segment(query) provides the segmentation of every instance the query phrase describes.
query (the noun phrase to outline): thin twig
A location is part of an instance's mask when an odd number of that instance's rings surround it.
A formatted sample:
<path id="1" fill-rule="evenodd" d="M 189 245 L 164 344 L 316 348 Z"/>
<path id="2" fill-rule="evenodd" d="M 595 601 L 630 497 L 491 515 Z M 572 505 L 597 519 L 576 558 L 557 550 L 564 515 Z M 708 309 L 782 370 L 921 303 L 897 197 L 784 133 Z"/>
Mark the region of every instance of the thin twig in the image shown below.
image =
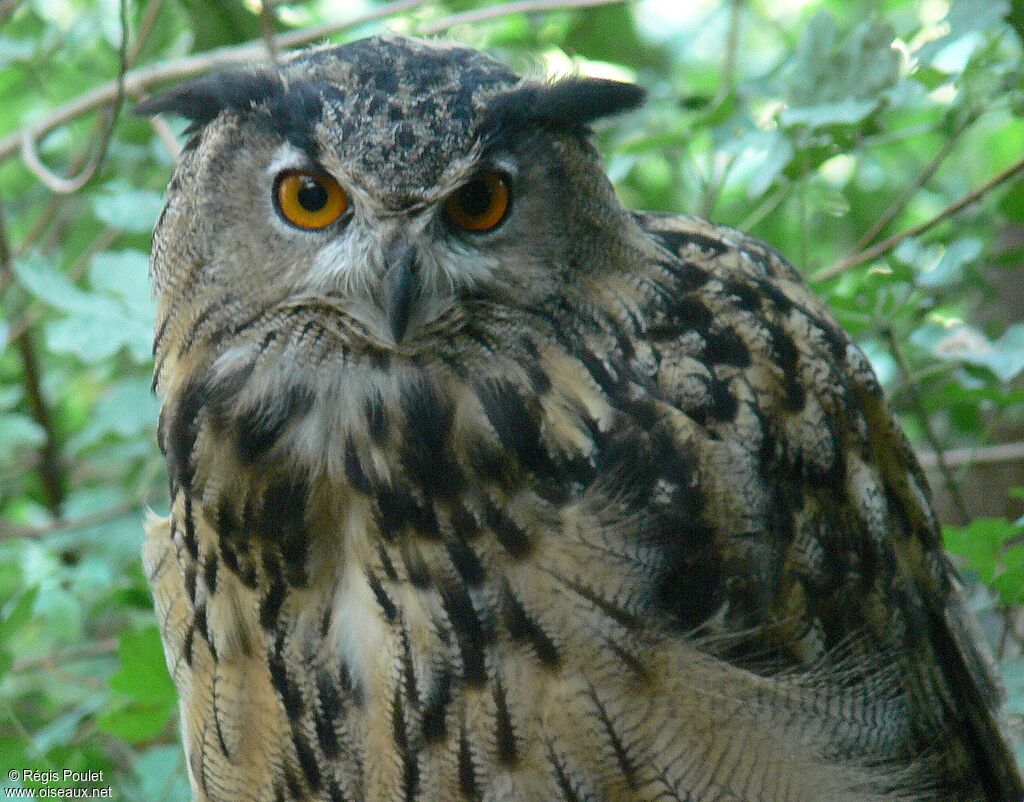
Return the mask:
<path id="1" fill-rule="evenodd" d="M 182 151 L 182 147 L 177 138 L 173 130 L 160 114 L 150 116 L 150 122 L 158 138 L 176 164 L 180 159 Z"/>
<path id="2" fill-rule="evenodd" d="M 967 508 L 951 470 L 944 457 L 944 451 L 933 429 L 926 409 L 915 382 L 908 362 L 891 328 L 885 328 L 882 333 L 884 338 L 888 343 L 889 349 L 903 378 L 912 409 L 923 431 L 925 438 L 936 456 L 936 465 L 959 519 L 960 525 L 966 525 L 970 518 Z"/>
<path id="3" fill-rule="evenodd" d="M 907 185 L 897 198 L 869 228 L 853 247 L 853 253 L 859 252 L 869 245 L 882 230 L 902 211 L 914 196 L 934 175 L 946 159 L 959 143 L 962 136 L 981 114 L 972 114 L 965 117 L 949 137 L 945 139 L 941 148 L 913 182 Z"/>
<path id="4" fill-rule="evenodd" d="M 6 22 L 7 18 L 13 15 L 14 12 L 21 1 L 22 0 L 0 0 L 0 24 Z"/>
<path id="5" fill-rule="evenodd" d="M 268 57 L 271 62 L 276 66 L 280 67 L 280 50 L 275 40 L 274 31 L 275 21 L 274 0 L 262 0 L 259 16 L 262 36 L 265 43 Z"/>
<path id="6" fill-rule="evenodd" d="M 978 465 L 1008 463 L 1024 461 L 1024 442 L 1012 442 L 977 448 L 971 448 L 949 449 L 942 452 L 941 458 L 949 468 L 973 465 Z M 939 456 L 933 451 L 928 452 L 919 452 L 918 458 L 923 468 L 936 468 L 939 463 Z"/>
<path id="7" fill-rule="evenodd" d="M 124 75 L 124 93 L 131 96 L 141 95 L 153 86 L 204 74 L 214 67 L 255 62 L 265 53 L 266 43 L 261 38 L 239 45 L 219 48 L 176 60 L 161 62 L 130 70 Z M 0 160 L 7 159 L 19 151 L 22 139 L 27 136 L 37 139 L 77 118 L 109 103 L 116 95 L 116 82 L 110 81 L 64 104 L 39 122 L 13 132 L 0 139 Z M 441 32 L 456 25 L 483 21 L 514 13 L 586 8 L 618 3 L 626 0 L 521 0 L 455 15 L 420 26 L 417 32 L 422 35 Z M 395 0 L 356 17 L 290 32 L 274 37 L 276 47 L 285 50 L 326 38 L 356 27 L 426 5 L 429 0 Z"/>
<path id="8" fill-rule="evenodd" d="M 14 672 L 23 672 L 34 671 L 47 665 L 62 664 L 73 661 L 86 660 L 114 653 L 118 648 L 118 641 L 114 638 L 100 640 L 69 647 L 59 651 L 41 657 L 15 660 L 11 668 Z"/>
<path id="9" fill-rule="evenodd" d="M 29 331 L 25 330 L 12 340 L 21 360 L 27 398 L 32 418 L 42 430 L 45 438 L 40 451 L 39 473 L 46 504 L 52 515 L 57 518 L 61 518 L 64 493 L 64 467 L 57 433 L 42 386 L 42 374 L 37 352 Z M 0 275 L 13 275 L 12 258 L 2 206 L 0 206 Z"/>
<path id="10" fill-rule="evenodd" d="M 266 47 L 262 38 L 241 45 L 219 48 L 172 61 L 160 62 L 129 70 L 124 77 L 124 90 L 127 95 L 138 96 L 154 85 L 201 75 L 215 66 L 259 61 Z M 53 130 L 81 116 L 108 104 L 117 95 L 117 81 L 110 81 L 64 104 L 39 122 L 13 132 L 0 140 L 0 160 L 8 158 L 19 151 L 22 139 L 27 135 L 37 139 Z M 315 26 L 274 37 L 278 47 L 285 49 L 308 43 L 378 19 L 384 18 L 425 4 L 428 0 L 397 0 L 359 16 L 343 21 Z"/>
<path id="11" fill-rule="evenodd" d="M 596 7 L 621 3 L 627 0 L 519 0 L 499 5 L 459 13 L 417 26 L 415 31 L 420 35 L 429 35 L 439 33 L 459 25 L 472 24 L 502 17 L 516 13 L 533 13 L 563 9 L 575 9 Z"/>
<path id="12" fill-rule="evenodd" d="M 960 211 L 976 202 L 993 190 L 1024 172 L 1024 159 L 1020 159 L 974 190 L 946 207 L 929 220 L 898 233 L 859 253 L 846 258 L 837 263 L 814 274 L 810 279 L 814 282 L 821 282 L 833 279 L 852 268 L 869 262 L 887 253 L 908 238 L 919 236 Z"/>
<path id="13" fill-rule="evenodd" d="M 25 165 L 46 187 L 59 194 L 71 194 L 85 186 L 96 174 L 106 156 L 123 104 L 125 88 L 124 78 L 128 68 L 128 39 L 127 0 L 120 0 L 119 7 L 121 30 L 121 39 L 119 47 L 119 64 L 115 85 L 115 94 L 93 159 L 78 174 L 71 178 L 64 178 L 56 174 L 43 164 L 38 152 L 38 140 L 27 133 L 22 137 L 20 151 Z"/>
<path id="14" fill-rule="evenodd" d="M 0 529 L 0 541 L 22 538 L 37 539 L 68 531 L 107 523 L 122 517 L 136 510 L 141 510 L 145 505 L 144 501 L 132 500 L 104 510 L 72 520 L 59 520 L 41 526 Z"/>
<path id="15" fill-rule="evenodd" d="M 743 11 L 744 0 L 732 0 L 723 61 L 720 85 L 712 107 L 717 107 L 728 97 L 735 87 L 737 60 Z"/>

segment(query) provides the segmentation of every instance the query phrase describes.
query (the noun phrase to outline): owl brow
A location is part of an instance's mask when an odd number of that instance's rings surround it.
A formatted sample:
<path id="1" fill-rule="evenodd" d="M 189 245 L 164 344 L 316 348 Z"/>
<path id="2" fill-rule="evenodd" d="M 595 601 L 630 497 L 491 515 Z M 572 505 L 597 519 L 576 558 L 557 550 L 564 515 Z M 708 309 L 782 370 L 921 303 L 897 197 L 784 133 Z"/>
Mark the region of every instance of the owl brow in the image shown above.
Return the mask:
<path id="1" fill-rule="evenodd" d="M 521 133 L 523 129 L 536 126 L 585 135 L 589 132 L 589 124 L 600 118 L 630 110 L 640 105 L 646 96 L 645 90 L 634 84 L 612 80 L 580 76 L 573 76 L 547 83 L 525 82 L 505 92 L 499 93 L 488 101 L 477 129 L 478 136 L 488 147 L 492 147 L 514 134 Z"/>
<path id="2" fill-rule="evenodd" d="M 254 122 L 285 139 L 306 153 L 314 164 L 320 160 L 314 130 L 321 117 L 325 100 L 338 100 L 342 94 L 339 88 L 327 82 L 304 79 L 290 79 L 286 85 L 276 73 L 262 70 L 248 71 L 235 70 L 211 74 L 179 85 L 144 100 L 133 109 L 134 114 L 145 116 L 168 112 L 191 120 L 187 133 L 195 134 L 226 110 L 249 116 Z"/>

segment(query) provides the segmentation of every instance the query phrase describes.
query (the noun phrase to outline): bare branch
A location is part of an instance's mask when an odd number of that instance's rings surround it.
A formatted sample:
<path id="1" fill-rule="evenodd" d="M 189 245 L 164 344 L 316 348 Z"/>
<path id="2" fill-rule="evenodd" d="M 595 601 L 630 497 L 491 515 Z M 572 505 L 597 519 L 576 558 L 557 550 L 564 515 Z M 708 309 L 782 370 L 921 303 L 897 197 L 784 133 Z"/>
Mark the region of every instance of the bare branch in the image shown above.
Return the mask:
<path id="1" fill-rule="evenodd" d="M 936 458 L 936 464 L 959 520 L 958 524 L 965 525 L 970 521 L 970 516 L 956 480 L 949 465 L 945 459 L 944 452 L 932 427 L 926 408 L 919 392 L 909 365 L 892 329 L 887 328 L 882 332 L 891 353 L 906 385 L 911 407 Z"/>
<path id="2" fill-rule="evenodd" d="M 906 206 L 913 197 L 934 175 L 945 160 L 959 143 L 962 136 L 978 118 L 981 114 L 970 114 L 963 119 L 950 136 L 946 138 L 941 148 L 913 182 L 907 185 L 894 201 L 860 238 L 852 249 L 855 254 L 868 246 L 875 238 Z"/>
<path id="3" fill-rule="evenodd" d="M 977 448 L 970 448 L 952 449 L 942 452 L 941 458 L 949 468 L 973 465 L 980 465 L 1019 462 L 1024 462 L 1024 442 L 1012 442 Z M 940 457 L 934 452 L 918 452 L 918 458 L 923 468 L 934 468 L 938 467 Z"/>
<path id="4" fill-rule="evenodd" d="M 72 530 L 108 523 L 124 516 L 134 511 L 144 509 L 144 501 L 132 500 L 98 512 L 73 520 L 60 520 L 40 526 L 0 529 L 0 541 L 22 538 L 37 539 Z"/>
<path id="5" fill-rule="evenodd" d="M 500 5 L 459 13 L 417 26 L 416 32 L 421 35 L 427 35 L 439 33 L 459 25 L 476 23 L 509 15 L 515 13 L 533 13 L 563 9 L 577 9 L 609 5 L 625 2 L 625 0 L 519 0 Z"/>
<path id="6" fill-rule="evenodd" d="M 125 77 L 129 65 L 128 44 L 127 0 L 119 0 L 119 14 L 121 29 L 121 39 L 119 47 L 119 64 L 117 76 L 115 80 L 115 94 L 93 159 L 74 178 L 66 179 L 57 175 L 43 164 L 37 149 L 37 140 L 28 132 L 22 137 L 20 149 L 23 161 L 30 171 L 46 186 L 53 191 L 60 194 L 71 194 L 85 186 L 98 171 L 106 155 L 124 101 Z"/>
<path id="7" fill-rule="evenodd" d="M 58 435 L 53 421 L 48 402 L 42 389 L 42 378 L 37 351 L 28 331 L 21 332 L 13 341 L 21 360 L 27 398 L 32 417 L 44 433 L 45 439 L 40 451 L 39 473 L 47 507 L 55 517 L 60 518 L 64 495 L 64 470 Z M 13 265 L 2 207 L 0 207 L 0 275 L 13 275 Z"/>
<path id="8" fill-rule="evenodd" d="M 177 60 L 161 62 L 130 70 L 124 76 L 125 95 L 138 96 L 154 85 L 201 75 L 215 66 L 259 61 L 265 52 L 266 45 L 262 38 L 241 45 L 219 48 Z M 38 123 L 14 132 L 0 140 L 0 160 L 8 158 L 19 151 L 22 139 L 27 136 L 37 140 L 49 132 L 107 104 L 117 95 L 117 81 L 110 81 L 63 105 Z M 397 0 L 361 15 L 344 21 L 316 26 L 275 37 L 275 42 L 283 49 L 305 44 L 371 21 L 387 17 L 424 4 L 427 0 Z"/>
<path id="9" fill-rule="evenodd" d="M 833 279 L 852 268 L 869 262 L 887 253 L 908 238 L 919 236 L 982 198 L 990 192 L 1013 179 L 1024 171 L 1024 159 L 1020 159 L 974 190 L 948 206 L 928 220 L 883 240 L 872 247 L 821 270 L 811 276 L 812 282 L 821 282 Z"/>
<path id="10" fill-rule="evenodd" d="M 274 27 L 276 20 L 274 6 L 275 0 L 261 0 L 260 15 L 259 13 L 262 37 L 266 45 L 267 55 L 270 61 L 276 66 L 280 67 L 280 50 L 275 40 L 274 31 Z"/>
<path id="11" fill-rule="evenodd" d="M 219 48 L 177 60 L 161 62 L 130 70 L 124 75 L 124 93 L 136 97 L 156 85 L 201 75 L 215 67 L 259 61 L 266 53 L 266 42 L 261 38 L 241 45 Z M 51 131 L 110 102 L 117 95 L 116 81 L 110 81 L 64 104 L 38 123 L 13 132 L 0 140 L 0 161 L 20 152 L 22 140 L 27 137 L 37 140 Z M 614 4 L 625 0 L 520 0 L 504 4 L 454 15 L 419 26 L 418 33 L 425 35 L 440 32 L 457 25 L 483 21 L 515 13 L 584 8 Z M 284 50 L 313 42 L 370 22 L 390 17 L 426 4 L 427 0 L 395 0 L 356 17 L 290 32 L 274 37 L 275 46 Z"/>

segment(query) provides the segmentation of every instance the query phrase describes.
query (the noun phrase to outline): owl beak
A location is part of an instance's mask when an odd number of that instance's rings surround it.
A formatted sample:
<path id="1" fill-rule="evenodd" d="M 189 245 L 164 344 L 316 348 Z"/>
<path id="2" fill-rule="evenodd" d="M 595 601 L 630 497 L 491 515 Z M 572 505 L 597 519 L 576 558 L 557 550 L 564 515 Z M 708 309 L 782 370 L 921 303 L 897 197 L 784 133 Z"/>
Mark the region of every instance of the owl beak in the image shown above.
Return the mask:
<path id="1" fill-rule="evenodd" d="M 415 249 L 407 243 L 401 242 L 389 248 L 387 263 L 389 267 L 385 277 L 387 304 L 387 314 L 393 338 L 397 344 L 402 339 L 407 329 L 416 296 L 416 256 Z"/>

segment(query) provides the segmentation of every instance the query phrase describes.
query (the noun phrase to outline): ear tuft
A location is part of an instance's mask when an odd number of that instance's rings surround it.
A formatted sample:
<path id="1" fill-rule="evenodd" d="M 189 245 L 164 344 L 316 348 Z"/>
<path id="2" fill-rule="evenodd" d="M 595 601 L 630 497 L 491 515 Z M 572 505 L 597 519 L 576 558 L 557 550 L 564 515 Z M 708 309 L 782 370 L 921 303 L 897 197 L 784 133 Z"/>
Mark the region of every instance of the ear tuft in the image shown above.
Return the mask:
<path id="1" fill-rule="evenodd" d="M 530 123 L 583 132 L 589 124 L 597 119 L 636 108 L 644 101 L 646 94 L 644 89 L 634 84 L 606 79 L 578 76 L 573 76 L 545 84 L 525 83 L 493 98 L 488 105 L 481 128 L 494 131 L 514 129 Z"/>
<path id="2" fill-rule="evenodd" d="M 145 99 L 134 107 L 133 113 L 140 116 L 168 113 L 183 116 L 191 121 L 190 132 L 198 130 L 217 117 L 220 112 L 226 109 L 244 111 L 283 92 L 281 81 L 275 74 L 261 71 L 229 71 L 204 76 L 184 83 Z"/>

